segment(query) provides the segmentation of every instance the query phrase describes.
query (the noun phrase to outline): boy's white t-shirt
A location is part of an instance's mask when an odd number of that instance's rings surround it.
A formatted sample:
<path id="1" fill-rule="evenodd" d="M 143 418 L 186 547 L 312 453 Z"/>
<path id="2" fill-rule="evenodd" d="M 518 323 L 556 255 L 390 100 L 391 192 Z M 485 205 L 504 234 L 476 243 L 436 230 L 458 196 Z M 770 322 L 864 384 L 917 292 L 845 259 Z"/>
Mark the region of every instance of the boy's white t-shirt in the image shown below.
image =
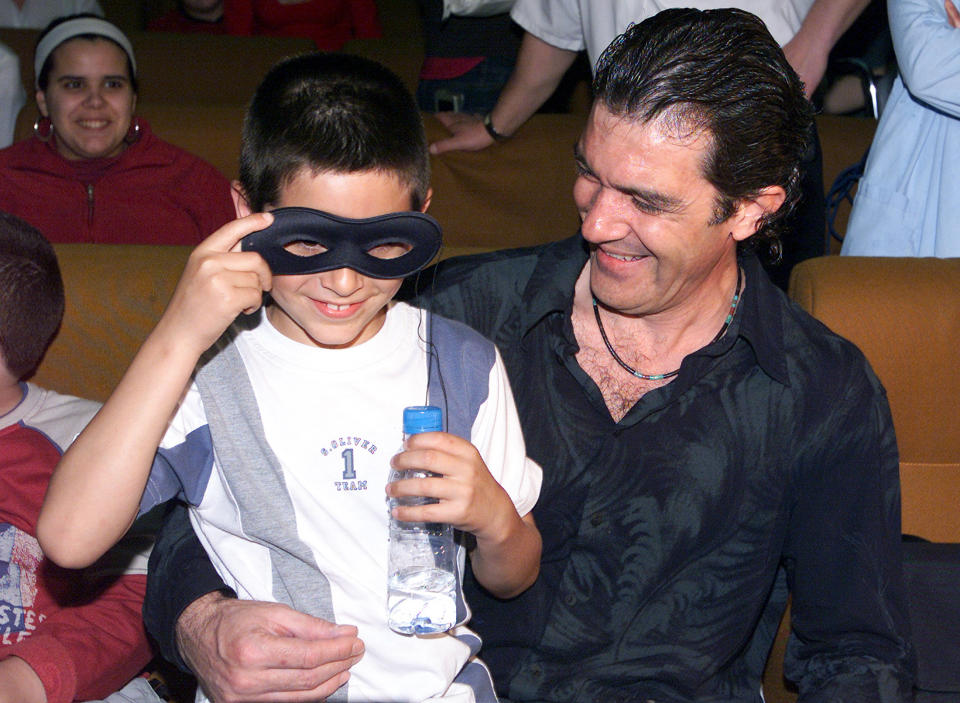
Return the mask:
<path id="1" fill-rule="evenodd" d="M 467 664 L 474 661 L 480 640 L 462 625 L 442 636 L 413 637 L 396 634 L 386 626 L 388 515 L 384 489 L 390 469 L 389 460 L 401 448 L 403 407 L 428 403 L 424 312 L 403 303 L 393 303 L 381 330 L 366 343 L 340 350 L 317 348 L 293 341 L 276 330 L 262 313 L 256 326 L 238 332 L 234 341 L 251 382 L 265 436 L 280 464 L 295 516 L 291 522 L 328 581 L 335 622 L 356 625 L 367 649 L 362 660 L 352 668 L 347 697 L 352 701 L 475 700 L 471 689 L 452 681 Z M 274 600 L 270 549 L 245 537 L 244 521 L 210 444 L 207 420 L 196 383 L 191 385 L 162 442 L 141 508 L 177 494 L 191 504 L 193 526 L 224 580 L 243 599 Z M 486 383 L 485 398 L 473 420 L 470 436 L 491 472 L 509 494 L 520 516 L 528 513 L 536 502 L 542 477 L 540 467 L 527 458 L 518 417 L 499 353 L 491 349 L 489 369 L 473 368 L 482 359 L 460 359 L 464 373 L 476 374 Z M 456 354 L 458 349 L 440 348 L 440 354 Z"/>

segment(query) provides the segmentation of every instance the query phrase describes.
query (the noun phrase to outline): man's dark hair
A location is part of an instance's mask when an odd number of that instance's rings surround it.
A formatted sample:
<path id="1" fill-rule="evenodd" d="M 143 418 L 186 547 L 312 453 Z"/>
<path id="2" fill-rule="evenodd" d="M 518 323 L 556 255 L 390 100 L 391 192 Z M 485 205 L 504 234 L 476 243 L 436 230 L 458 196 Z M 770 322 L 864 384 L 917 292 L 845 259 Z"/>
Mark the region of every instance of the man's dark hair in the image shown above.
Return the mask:
<path id="1" fill-rule="evenodd" d="M 51 52 L 44 62 L 39 73 L 36 77 L 37 86 L 41 91 L 46 91 L 49 85 L 49 78 L 54 65 L 54 56 L 57 48 L 67 41 L 75 39 L 84 39 L 90 41 L 101 40 L 108 41 L 122 51 L 126 59 L 126 68 L 131 87 L 134 94 L 138 94 L 138 81 L 130 57 L 122 46 L 109 37 L 98 34 L 83 33 L 70 38 L 61 43 Z M 42 30 L 36 41 L 35 48 L 50 31 L 64 22 L 82 18 L 103 19 L 99 14 L 84 12 L 55 18 Z"/>
<path id="2" fill-rule="evenodd" d="M 811 132 L 814 108 L 804 95 L 803 85 L 760 18 L 739 9 L 696 10 L 671 8 L 630 27 L 604 51 L 598 62 L 593 86 L 595 99 L 615 114 L 640 122 L 662 119 L 679 135 L 692 136 L 706 132 L 712 140 L 703 168 L 704 177 L 720 192 L 712 225 L 730 218 L 739 200 L 753 198 L 766 186 L 782 186 L 787 196 L 781 209 L 766 216 L 753 240 L 766 239 L 777 249 L 777 226 L 800 198 L 799 165 Z"/>
<path id="3" fill-rule="evenodd" d="M 248 203 L 255 212 L 279 201 L 281 189 L 304 169 L 317 173 L 328 171 L 344 173 L 376 171 L 394 173 L 411 191 L 411 209 L 419 209 L 425 200 L 429 185 L 429 161 L 426 139 L 418 106 L 398 76 L 378 63 L 358 56 L 329 53 L 314 53 L 287 59 L 272 68 L 260 84 L 248 108 L 243 127 L 239 179 Z"/>
<path id="4" fill-rule="evenodd" d="M 52 246 L 38 230 L 13 215 L 0 212 L 0 301 L 0 353 L 10 373 L 20 380 L 35 369 L 56 332 L 63 317 L 65 302 L 63 284 L 56 256 Z"/>

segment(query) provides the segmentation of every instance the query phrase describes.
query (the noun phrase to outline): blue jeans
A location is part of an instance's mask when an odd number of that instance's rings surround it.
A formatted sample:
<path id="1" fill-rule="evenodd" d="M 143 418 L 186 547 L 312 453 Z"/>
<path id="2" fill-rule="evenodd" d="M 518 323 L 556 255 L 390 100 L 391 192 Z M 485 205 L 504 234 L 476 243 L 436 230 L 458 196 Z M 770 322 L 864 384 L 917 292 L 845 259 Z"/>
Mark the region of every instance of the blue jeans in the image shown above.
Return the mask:
<path id="1" fill-rule="evenodd" d="M 420 109 L 426 112 L 451 111 L 484 114 L 492 110 L 503 87 L 513 70 L 513 61 L 497 58 L 487 58 L 463 75 L 456 78 L 444 80 L 420 80 L 417 90 L 417 99 Z"/>

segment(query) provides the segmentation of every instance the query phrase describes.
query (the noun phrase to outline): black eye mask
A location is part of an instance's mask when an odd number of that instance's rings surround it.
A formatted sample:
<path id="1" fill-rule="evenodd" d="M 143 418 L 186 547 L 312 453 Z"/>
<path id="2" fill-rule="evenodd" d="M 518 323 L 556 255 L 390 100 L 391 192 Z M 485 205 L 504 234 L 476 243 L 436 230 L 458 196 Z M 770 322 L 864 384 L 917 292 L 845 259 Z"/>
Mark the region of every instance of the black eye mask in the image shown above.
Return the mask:
<path id="1" fill-rule="evenodd" d="M 307 274 L 348 267 L 372 278 L 393 279 L 406 277 L 426 267 L 440 250 L 442 234 L 440 226 L 434 218 L 419 212 L 400 212 L 362 219 L 343 218 L 310 208 L 290 207 L 273 210 L 274 222 L 267 228 L 244 237 L 241 244 L 242 251 L 256 251 L 264 258 L 275 275 Z M 327 251 L 309 256 L 299 256 L 286 251 L 284 247 L 292 242 L 307 242 L 322 245 Z M 378 258 L 368 253 L 375 246 L 401 244 L 411 247 L 408 251 L 396 258 Z"/>

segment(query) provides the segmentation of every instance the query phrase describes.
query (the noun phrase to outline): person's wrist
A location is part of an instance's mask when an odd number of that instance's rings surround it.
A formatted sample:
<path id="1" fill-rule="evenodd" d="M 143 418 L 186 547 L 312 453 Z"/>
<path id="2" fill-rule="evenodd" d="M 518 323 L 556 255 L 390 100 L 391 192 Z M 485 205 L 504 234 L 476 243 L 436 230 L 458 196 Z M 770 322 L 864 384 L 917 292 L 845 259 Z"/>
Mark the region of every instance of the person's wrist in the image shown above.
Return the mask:
<path id="1" fill-rule="evenodd" d="M 201 596 L 184 608 L 176 622 L 175 629 L 175 641 L 177 652 L 187 665 L 191 664 L 189 653 L 194 649 L 186 645 L 195 642 L 203 633 L 217 613 L 219 604 L 226 600 L 234 599 L 235 595 L 229 590 L 225 589 L 210 592 Z"/>
<path id="2" fill-rule="evenodd" d="M 483 116 L 482 123 L 489 136 L 496 142 L 501 142 L 509 139 L 511 135 L 504 134 L 496 129 L 492 120 L 492 112 L 488 112 Z"/>

